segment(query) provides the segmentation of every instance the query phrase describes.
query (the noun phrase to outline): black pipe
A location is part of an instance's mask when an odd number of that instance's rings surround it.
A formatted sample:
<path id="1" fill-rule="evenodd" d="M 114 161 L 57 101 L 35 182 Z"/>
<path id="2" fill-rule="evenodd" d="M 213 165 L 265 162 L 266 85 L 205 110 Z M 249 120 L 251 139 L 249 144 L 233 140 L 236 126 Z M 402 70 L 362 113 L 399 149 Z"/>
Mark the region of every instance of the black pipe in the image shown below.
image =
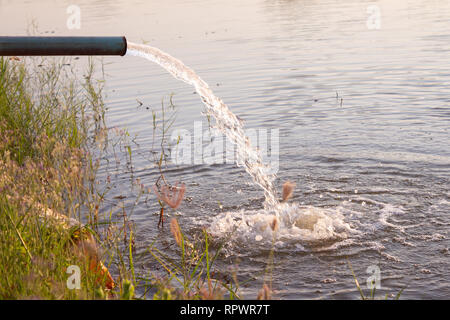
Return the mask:
<path id="1" fill-rule="evenodd" d="M 3 37 L 0 36 L 0 56 L 76 56 L 117 55 L 122 56 L 126 54 L 127 48 L 127 42 L 125 37 L 27 37 L 11 37 L 7 36 Z"/>

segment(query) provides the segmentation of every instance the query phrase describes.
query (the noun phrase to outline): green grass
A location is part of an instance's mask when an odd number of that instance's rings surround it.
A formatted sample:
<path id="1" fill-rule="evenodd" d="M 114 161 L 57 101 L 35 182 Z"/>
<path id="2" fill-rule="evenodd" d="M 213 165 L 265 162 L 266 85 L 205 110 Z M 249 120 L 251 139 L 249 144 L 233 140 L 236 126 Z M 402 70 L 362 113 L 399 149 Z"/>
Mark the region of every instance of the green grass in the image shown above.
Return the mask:
<path id="1" fill-rule="evenodd" d="M 74 229 L 55 219 L 45 217 L 46 212 L 55 212 L 67 217 L 79 219 L 93 214 L 98 202 L 94 189 L 95 164 L 90 153 L 90 140 L 102 126 L 102 114 L 101 87 L 92 80 L 93 68 L 91 64 L 83 81 L 77 81 L 61 60 L 41 61 L 39 65 L 34 59 L 26 63 L 0 58 L 0 299 L 78 299 L 95 298 L 97 289 L 105 285 L 90 265 L 90 260 L 79 248 L 89 237 L 79 231 L 81 224 L 75 228 L 81 236 L 81 241 L 74 238 Z M 69 290 L 66 283 L 69 276 L 66 272 L 69 265 L 78 265 L 82 272 L 82 290 Z"/>
<path id="2" fill-rule="evenodd" d="M 206 230 L 202 230 L 202 238 L 189 239 L 183 232 L 176 219 L 172 218 L 170 225 L 170 231 L 171 231 L 178 249 L 178 257 L 175 259 L 170 257 L 165 253 L 154 245 L 149 246 L 143 254 L 148 254 L 167 272 L 167 277 L 150 279 L 141 277 L 140 281 L 144 283 L 145 291 L 156 290 L 152 298 L 159 300 L 183 299 L 194 300 L 220 300 L 226 298 L 233 300 L 241 298 L 238 293 L 237 281 L 223 281 L 216 278 L 213 271 L 213 266 L 221 251 L 221 245 L 213 251 L 211 250 L 209 236 Z M 146 293 L 142 297 L 147 298 Z"/>
<path id="3" fill-rule="evenodd" d="M 152 245 L 148 249 L 146 259 L 154 259 L 168 272 L 166 277 L 152 273 L 144 276 L 135 267 L 135 233 L 128 219 L 134 211 L 102 212 L 102 204 L 111 185 L 99 186 L 96 174 L 103 152 L 112 147 L 115 156 L 115 142 L 109 137 L 105 124 L 102 88 L 103 82 L 94 79 L 95 69 L 91 60 L 83 77 L 80 81 L 66 60 L 44 59 L 39 60 L 13 61 L 0 57 L 0 299 L 206 299 L 239 298 L 236 286 L 215 280 L 211 271 L 219 250 L 212 254 L 206 230 L 201 239 L 187 239 L 176 222 L 172 222 L 171 229 L 179 248 L 179 259 L 171 259 Z M 162 102 L 162 124 L 161 157 L 155 157 L 164 184 L 165 146 L 167 142 L 165 135 L 173 122 L 175 113 L 165 119 L 165 106 Z M 128 132 L 118 133 L 118 148 L 124 152 L 128 168 L 132 168 L 131 142 Z M 77 265 L 81 271 L 81 289 L 68 289 L 67 281 L 71 275 L 67 273 L 68 266 Z M 97 272 L 100 261 L 109 268 L 116 286 L 109 290 L 106 274 Z M 135 288 L 143 288 L 144 294 L 137 294 Z M 157 121 L 154 113 L 154 137 Z M 175 110 L 170 96 L 170 109 Z M 142 189 L 136 197 L 142 196 Z"/>

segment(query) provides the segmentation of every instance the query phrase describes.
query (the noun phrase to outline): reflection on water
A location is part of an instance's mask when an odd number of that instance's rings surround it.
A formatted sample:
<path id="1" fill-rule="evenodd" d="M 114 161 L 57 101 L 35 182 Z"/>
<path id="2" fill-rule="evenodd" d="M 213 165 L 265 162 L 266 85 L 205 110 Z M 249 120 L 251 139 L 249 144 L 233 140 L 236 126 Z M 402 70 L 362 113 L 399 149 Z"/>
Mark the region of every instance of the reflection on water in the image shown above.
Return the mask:
<path id="1" fill-rule="evenodd" d="M 245 123 L 246 128 L 278 128 L 280 132 L 280 164 L 277 185 L 288 179 L 298 184 L 293 201 L 314 219 L 342 223 L 333 230 L 346 235 L 329 241 L 296 241 L 295 232 L 307 234 L 309 228 L 292 229 L 276 247 L 274 281 L 275 294 L 281 298 L 358 298 L 345 260 L 348 256 L 363 284 L 368 266 L 379 265 L 381 272 L 383 292 L 397 292 L 405 286 L 403 298 L 448 298 L 450 294 L 449 262 L 450 188 L 450 88 L 450 66 L 447 62 L 450 49 L 450 2 L 417 0 L 363 2 L 354 0 L 294 1 L 269 0 L 231 1 L 78 1 L 82 14 L 81 30 L 67 30 L 66 25 L 68 1 L 40 1 L 38 5 L 30 2 L 0 0 L 0 25 L 4 34 L 24 34 L 29 19 L 34 17 L 42 31 L 63 35 L 125 35 L 133 42 L 147 41 L 180 59 L 199 74 Z M 173 79 L 161 69 L 138 59 L 122 58 L 107 58 L 108 120 L 111 126 L 128 127 L 132 134 L 138 134 L 139 154 L 147 152 L 151 145 L 152 110 L 159 108 L 162 97 L 172 92 L 180 113 L 175 126 L 193 131 L 193 122 L 203 120 L 201 103 L 190 87 Z M 250 183 L 243 169 L 230 164 L 185 166 L 168 170 L 168 179 L 186 181 L 188 195 L 193 201 L 183 203 L 180 225 L 193 230 L 205 225 L 224 230 L 240 219 L 256 226 L 265 218 L 262 211 L 263 194 Z M 239 270 L 243 280 L 264 269 L 270 247 L 264 244 L 263 234 L 242 231 L 242 238 L 230 243 L 228 259 L 240 258 Z M 157 205 L 140 203 L 133 214 L 141 245 L 147 244 L 156 233 Z M 158 175 L 147 156 L 135 158 L 134 175 L 147 185 L 152 185 Z M 381 14 L 381 28 L 372 30 L 367 28 L 368 4 L 378 6 Z M 111 197 L 129 190 L 128 173 L 117 174 L 119 186 Z M 243 288 L 245 297 L 254 297 L 259 285 L 257 281 Z M 136 99 L 144 102 L 149 109 L 137 108 Z M 330 221 L 323 216 L 337 218 Z"/>

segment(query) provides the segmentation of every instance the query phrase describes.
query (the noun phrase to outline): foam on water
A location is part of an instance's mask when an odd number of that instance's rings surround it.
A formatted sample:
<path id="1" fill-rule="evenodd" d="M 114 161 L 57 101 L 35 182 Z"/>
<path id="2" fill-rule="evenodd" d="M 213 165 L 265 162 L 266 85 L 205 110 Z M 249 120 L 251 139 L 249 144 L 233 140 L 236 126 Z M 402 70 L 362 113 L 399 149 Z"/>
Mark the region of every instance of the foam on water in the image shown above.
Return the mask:
<path id="1" fill-rule="evenodd" d="M 215 217 L 208 229 L 213 236 L 220 237 L 231 234 L 233 239 L 263 243 L 274 242 L 276 246 L 281 246 L 285 244 L 298 244 L 307 241 L 311 242 L 325 240 L 339 240 L 346 239 L 349 235 L 359 233 L 346 222 L 343 214 L 338 210 L 326 209 L 309 206 L 301 206 L 296 203 L 289 204 L 283 203 L 278 206 L 277 210 L 280 214 L 276 216 L 265 210 L 228 212 L 222 213 Z"/>

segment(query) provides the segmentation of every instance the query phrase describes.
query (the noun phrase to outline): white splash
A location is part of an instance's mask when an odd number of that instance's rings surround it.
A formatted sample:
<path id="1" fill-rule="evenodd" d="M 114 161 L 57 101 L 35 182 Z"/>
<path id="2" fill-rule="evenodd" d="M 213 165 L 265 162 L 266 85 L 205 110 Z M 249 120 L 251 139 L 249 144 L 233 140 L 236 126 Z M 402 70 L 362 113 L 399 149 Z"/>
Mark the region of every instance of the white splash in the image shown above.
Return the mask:
<path id="1" fill-rule="evenodd" d="M 255 241 L 266 244 L 273 243 L 276 245 L 297 244 L 305 241 L 340 240 L 346 239 L 350 235 L 359 232 L 345 222 L 345 216 L 338 211 L 330 209 L 325 209 L 308 206 L 300 206 L 295 203 L 289 204 L 283 203 L 278 206 L 279 217 L 277 217 L 263 210 L 255 211 L 250 211 L 224 212 L 215 217 L 208 229 L 213 236 L 221 238 L 228 234 L 234 239 L 245 242 L 248 241 Z"/>

